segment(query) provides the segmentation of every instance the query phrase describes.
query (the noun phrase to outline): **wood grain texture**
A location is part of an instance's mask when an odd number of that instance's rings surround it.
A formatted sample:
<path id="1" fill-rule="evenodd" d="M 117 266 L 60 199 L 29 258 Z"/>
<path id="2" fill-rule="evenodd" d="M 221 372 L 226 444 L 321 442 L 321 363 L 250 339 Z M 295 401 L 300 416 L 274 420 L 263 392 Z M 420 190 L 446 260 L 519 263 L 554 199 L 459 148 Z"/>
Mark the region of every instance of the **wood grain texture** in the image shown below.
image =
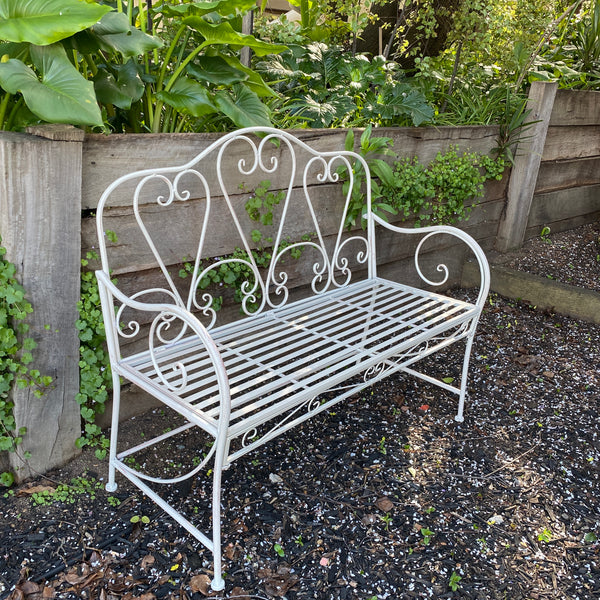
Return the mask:
<path id="1" fill-rule="evenodd" d="M 29 135 L 4 134 L 0 131 L 0 161 L 4 175 L 0 180 L 0 230 L 3 234 L 8 259 L 16 264 L 18 276 L 35 311 L 28 319 L 31 327 L 30 333 L 37 343 L 32 367 L 54 378 L 52 388 L 39 399 L 34 396 L 31 389 L 13 389 L 14 411 L 17 427 L 26 427 L 29 433 L 24 436 L 21 450 L 31 452 L 31 459 L 24 467 L 15 455 L 8 455 L 11 465 L 21 479 L 62 464 L 78 453 L 74 442 L 81 434 L 79 407 L 75 399 L 79 386 L 79 342 L 74 323 L 78 317 L 76 305 L 79 298 L 80 272 L 80 257 L 79 246 L 81 221 L 79 211 L 72 208 L 80 202 L 81 141 L 53 141 Z"/>
<path id="2" fill-rule="evenodd" d="M 600 184 L 558 191 L 536 195 L 533 202 L 528 225 L 528 231 L 535 231 L 534 235 L 539 235 L 540 229 L 544 226 L 549 226 L 553 232 L 575 227 L 587 222 L 594 222 L 594 215 L 600 211 Z M 578 225 L 566 226 L 573 223 Z"/>
<path id="3" fill-rule="evenodd" d="M 583 125 L 579 126 L 557 127 L 549 127 L 542 155 L 542 161 L 557 161 L 600 156 L 600 125 Z"/>
<path id="4" fill-rule="evenodd" d="M 574 90 L 558 90 L 555 101 L 550 121 L 550 126 L 595 125 L 600 125 L 600 92 L 596 91 Z"/>
<path id="5" fill-rule="evenodd" d="M 557 89 L 557 83 L 549 84 L 534 81 L 530 90 L 527 106 L 531 112 L 530 117 L 532 121 L 536 121 L 528 131 L 528 138 L 519 143 L 514 164 L 512 170 L 508 189 L 506 210 L 499 225 L 497 245 L 498 250 L 505 251 L 518 247 L 523 243 L 527 222 L 543 152 L 546 145 L 548 126 Z"/>
<path id="6" fill-rule="evenodd" d="M 540 168 L 536 184 L 535 194 L 545 193 L 558 190 L 598 184 L 600 184 L 600 156 L 586 158 L 558 161 L 550 161 L 542 162 Z"/>

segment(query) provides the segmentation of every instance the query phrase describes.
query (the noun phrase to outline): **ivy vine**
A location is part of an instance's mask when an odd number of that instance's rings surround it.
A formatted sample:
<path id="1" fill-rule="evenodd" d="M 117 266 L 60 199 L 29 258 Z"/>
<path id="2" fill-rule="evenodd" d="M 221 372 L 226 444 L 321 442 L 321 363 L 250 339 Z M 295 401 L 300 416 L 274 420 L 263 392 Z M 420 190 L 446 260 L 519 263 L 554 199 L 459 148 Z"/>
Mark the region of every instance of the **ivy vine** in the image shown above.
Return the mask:
<path id="1" fill-rule="evenodd" d="M 96 251 L 90 251 L 82 261 L 81 286 L 80 300 L 77 305 L 79 318 L 76 322 L 80 344 L 79 352 L 80 386 L 76 399 L 80 406 L 80 412 L 84 425 L 83 434 L 76 442 L 77 447 L 81 448 L 87 445 L 95 447 L 95 454 L 100 459 L 105 457 L 110 443 L 96 423 L 97 416 L 104 413 L 109 392 L 112 388 L 112 376 L 109 357 L 106 347 L 106 339 L 97 280 L 93 271 L 85 270 L 91 260 L 99 260 Z M 114 240 L 114 233 L 110 232 L 109 237 Z"/>
<path id="2" fill-rule="evenodd" d="M 0 245 L 0 451 L 17 452 L 27 428 L 17 428 L 13 410 L 15 405 L 9 394 L 15 385 L 22 389 L 31 387 L 35 397 L 40 398 L 52 382 L 52 378 L 41 374 L 39 370 L 32 368 L 33 356 L 32 352 L 36 347 L 36 342 L 29 335 L 29 325 L 25 320 L 33 311 L 32 305 L 26 298 L 26 291 L 16 278 L 16 266 L 5 258 L 6 248 Z M 14 474 L 4 471 L 0 476 L 0 484 L 8 487 L 14 483 Z M 31 456 L 26 452 L 21 456 L 25 461 Z"/>

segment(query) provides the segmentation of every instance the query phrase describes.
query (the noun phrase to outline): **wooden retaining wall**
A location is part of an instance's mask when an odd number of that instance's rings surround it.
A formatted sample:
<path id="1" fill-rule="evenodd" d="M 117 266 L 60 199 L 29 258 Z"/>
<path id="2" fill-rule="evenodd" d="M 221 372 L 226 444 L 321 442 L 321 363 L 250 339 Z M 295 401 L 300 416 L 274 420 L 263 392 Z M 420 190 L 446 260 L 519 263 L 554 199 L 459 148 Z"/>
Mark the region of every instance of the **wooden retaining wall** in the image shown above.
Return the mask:
<path id="1" fill-rule="evenodd" d="M 500 222 L 496 246 L 498 250 L 505 251 L 519 247 L 524 240 L 539 235 L 543 227 L 549 227 L 552 232 L 564 231 L 600 219 L 600 92 L 557 90 L 555 84 L 536 82 L 531 89 L 529 103 L 531 121 L 540 119 L 526 132 L 517 152 L 517 160 L 511 176 L 506 209 Z"/>

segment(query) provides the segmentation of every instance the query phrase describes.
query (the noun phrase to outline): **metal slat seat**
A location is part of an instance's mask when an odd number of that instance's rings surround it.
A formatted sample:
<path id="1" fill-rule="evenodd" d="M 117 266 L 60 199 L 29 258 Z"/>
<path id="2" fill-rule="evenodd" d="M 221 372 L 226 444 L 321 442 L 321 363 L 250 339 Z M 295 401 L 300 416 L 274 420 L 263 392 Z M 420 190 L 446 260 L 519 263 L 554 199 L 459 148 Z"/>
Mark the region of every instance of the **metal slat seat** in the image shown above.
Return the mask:
<path id="1" fill-rule="evenodd" d="M 240 437 L 269 420 L 293 410 L 307 400 L 320 395 L 345 380 L 389 359 L 405 354 L 425 341 L 457 329 L 475 315 L 477 307 L 469 303 L 379 279 L 356 283 L 323 295 L 298 302 L 213 330 L 212 335 L 221 354 L 229 377 L 231 400 L 229 440 Z M 174 407 L 201 427 L 216 431 L 220 401 L 216 378 L 206 350 L 200 340 L 192 336 L 156 350 L 156 358 L 173 387 L 181 385 L 179 370 L 170 368 L 179 363 L 184 365 L 188 383 L 180 393 L 169 392 Z M 121 370 L 138 384 L 151 390 L 164 388 L 147 351 L 122 361 Z"/>

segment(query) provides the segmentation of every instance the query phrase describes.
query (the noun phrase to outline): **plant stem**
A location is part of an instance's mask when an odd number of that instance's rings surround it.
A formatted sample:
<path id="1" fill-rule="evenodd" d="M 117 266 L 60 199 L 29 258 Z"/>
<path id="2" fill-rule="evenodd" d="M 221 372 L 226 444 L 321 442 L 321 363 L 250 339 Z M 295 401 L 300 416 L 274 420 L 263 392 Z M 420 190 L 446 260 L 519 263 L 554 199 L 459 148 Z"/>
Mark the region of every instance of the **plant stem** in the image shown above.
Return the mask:
<path id="1" fill-rule="evenodd" d="M 4 125 L 5 117 L 9 101 L 10 101 L 11 94 L 6 92 L 0 104 L 0 129 L 5 129 Z"/>
<path id="2" fill-rule="evenodd" d="M 24 98 L 21 96 L 12 108 L 6 121 L 6 130 L 12 130 L 14 120 L 19 110 L 24 104 Z M 0 123 L 1 125 L 1 118 Z"/>
<path id="3" fill-rule="evenodd" d="M 204 48 L 203 43 L 193 50 L 179 66 L 169 80 L 169 81 L 165 87 L 165 91 L 169 91 L 174 84 L 177 79 L 186 67 Z"/>
<path id="4" fill-rule="evenodd" d="M 164 57 L 162 67 L 160 71 L 156 86 L 156 90 L 157 92 L 162 90 L 163 83 L 167 68 L 168 68 L 169 61 L 175 49 L 176 45 L 186 28 L 186 25 L 181 25 L 174 37 Z"/>

